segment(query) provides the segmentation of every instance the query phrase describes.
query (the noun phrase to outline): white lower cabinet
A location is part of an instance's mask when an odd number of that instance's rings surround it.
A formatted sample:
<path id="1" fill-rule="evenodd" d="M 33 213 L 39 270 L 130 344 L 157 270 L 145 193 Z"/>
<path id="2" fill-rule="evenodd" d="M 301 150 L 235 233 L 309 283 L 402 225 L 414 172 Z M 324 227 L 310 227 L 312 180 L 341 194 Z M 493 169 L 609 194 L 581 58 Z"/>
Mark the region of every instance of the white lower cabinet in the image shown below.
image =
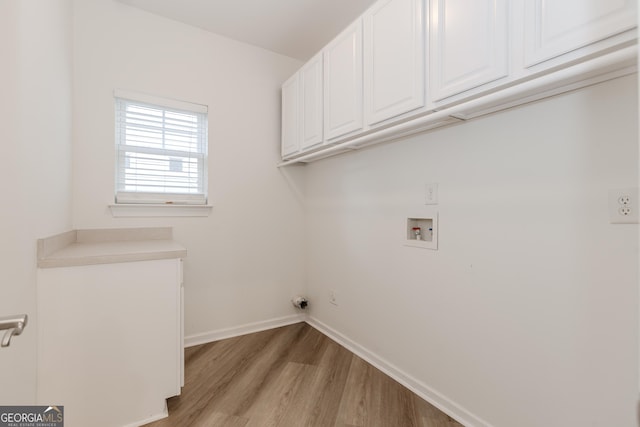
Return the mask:
<path id="1" fill-rule="evenodd" d="M 329 141 L 361 130 L 363 126 L 363 74 L 362 37 L 362 21 L 359 19 L 345 30 L 323 49 L 324 71 L 324 121 L 325 139 Z"/>
<path id="2" fill-rule="evenodd" d="M 365 124 L 373 125 L 419 108 L 425 106 L 425 31 L 424 0 L 380 0 L 364 14 L 364 92 Z"/>
<path id="3" fill-rule="evenodd" d="M 160 260 L 38 269 L 38 405 L 64 405 L 66 422 L 69 427 L 81 426 L 104 427 L 137 425 L 162 416 L 166 409 L 165 399 L 180 394 L 182 374 L 181 259 L 165 259 Z"/>
<path id="4" fill-rule="evenodd" d="M 527 68 L 545 61 L 568 54 L 578 49 L 586 47 L 602 41 L 636 27 L 637 23 L 637 0 L 527 0 L 525 4 L 524 43 L 524 61 Z M 605 43 L 602 48 L 610 47 Z M 594 54 L 588 51 L 584 54 Z"/>
<path id="5" fill-rule="evenodd" d="M 430 55 L 429 68 L 430 88 L 433 101 L 440 101 L 448 97 L 459 94 L 508 76 L 508 35 L 509 29 L 507 0 L 430 0 Z"/>

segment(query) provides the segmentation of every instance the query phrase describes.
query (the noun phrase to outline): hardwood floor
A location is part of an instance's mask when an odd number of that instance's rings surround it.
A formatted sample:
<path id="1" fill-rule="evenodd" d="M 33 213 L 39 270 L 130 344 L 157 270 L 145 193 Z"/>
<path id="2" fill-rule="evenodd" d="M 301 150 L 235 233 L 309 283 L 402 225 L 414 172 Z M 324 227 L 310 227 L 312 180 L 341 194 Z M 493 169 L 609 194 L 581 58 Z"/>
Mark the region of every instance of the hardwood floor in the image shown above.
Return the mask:
<path id="1" fill-rule="evenodd" d="M 265 427 L 269 426 L 292 427 L 310 426 L 327 427 L 461 427 L 461 425 L 383 373 L 305 323 L 293 325 L 215 342 L 186 349 L 185 385 L 181 396 L 168 399 L 169 417 L 147 425 L 147 427 L 187 427 L 191 426 L 224 427 Z"/>

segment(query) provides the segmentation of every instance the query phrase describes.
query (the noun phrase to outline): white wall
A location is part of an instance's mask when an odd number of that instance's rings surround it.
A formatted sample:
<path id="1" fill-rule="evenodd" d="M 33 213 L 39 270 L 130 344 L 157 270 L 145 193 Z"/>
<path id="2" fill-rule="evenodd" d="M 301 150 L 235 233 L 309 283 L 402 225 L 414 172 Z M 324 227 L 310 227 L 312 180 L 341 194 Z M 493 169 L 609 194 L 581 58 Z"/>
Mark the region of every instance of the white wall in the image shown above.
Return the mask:
<path id="1" fill-rule="evenodd" d="M 280 112 L 280 84 L 301 65 L 298 61 L 156 16 L 111 0 L 85 0 L 74 3 L 74 187 L 73 225 L 77 228 L 87 228 L 166 225 L 174 227 L 174 237 L 188 249 L 188 256 L 185 262 L 186 302 L 186 335 L 200 334 L 295 314 L 289 298 L 305 288 L 302 251 L 304 214 L 302 202 L 290 188 L 290 180 L 275 167 L 279 158 Z M 114 135 L 113 92 L 116 88 L 209 105 L 209 183 L 210 201 L 214 206 L 211 216 L 204 218 L 125 219 L 112 217 L 106 206 L 114 202 Z"/>
<path id="2" fill-rule="evenodd" d="M 0 192 L 3 196 L 3 212 L 0 217 L 0 270 L 2 274 L 0 285 L 0 317 L 26 313 L 31 317 L 22 335 L 13 339 L 10 347 L 0 349 L 0 405 L 35 403 L 36 394 L 36 238 L 68 230 L 71 218 L 71 11 L 71 0 L 15 0 L 0 2 L 0 116 L 0 137 L 2 148 L 2 166 L 0 170 Z"/>
<path id="3" fill-rule="evenodd" d="M 314 163 L 307 167 L 309 286 L 312 316 L 421 382 L 425 392 L 441 393 L 446 404 L 461 406 L 461 414 L 498 426 L 539 427 L 567 426 L 634 427 L 638 372 L 638 225 L 609 225 L 607 206 L 607 189 L 634 186 L 638 183 L 637 89 L 634 75 L 563 96 L 394 143 Z M 424 208 L 424 184 L 439 183 L 439 251 L 402 246 L 405 217 Z M 327 294 L 331 289 L 337 291 L 339 306 L 329 305 Z"/>
<path id="4" fill-rule="evenodd" d="M 189 252 L 185 270 L 187 335 L 199 334 L 293 314 L 288 297 L 305 289 L 305 261 L 312 316 L 393 364 L 468 413 L 495 426 L 633 426 L 638 374 L 637 225 L 609 225 L 606 205 L 607 189 L 637 185 L 637 114 L 635 78 L 627 78 L 407 140 L 314 163 L 308 167 L 277 170 L 279 129 L 279 85 L 299 66 L 299 62 L 109 1 L 85 0 L 74 4 L 74 228 L 169 225 Z M 210 105 L 210 193 L 214 211 L 208 218 L 116 219 L 106 209 L 113 199 L 113 88 L 136 91 Z M 440 247 L 437 252 L 401 246 L 405 216 L 422 208 L 425 182 L 440 183 Z M 328 304 L 327 291 L 337 290 L 339 307 Z"/>

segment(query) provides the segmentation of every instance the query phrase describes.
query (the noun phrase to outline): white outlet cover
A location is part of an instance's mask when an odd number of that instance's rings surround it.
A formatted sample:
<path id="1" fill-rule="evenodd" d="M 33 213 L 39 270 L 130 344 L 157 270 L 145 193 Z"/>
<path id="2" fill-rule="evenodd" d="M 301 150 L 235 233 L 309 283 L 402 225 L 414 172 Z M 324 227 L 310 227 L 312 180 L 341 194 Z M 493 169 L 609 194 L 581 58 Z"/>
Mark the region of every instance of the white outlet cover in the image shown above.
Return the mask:
<path id="1" fill-rule="evenodd" d="M 639 187 L 628 187 L 630 188 L 609 189 L 608 205 L 610 224 L 636 224 L 640 222 L 640 208 Z"/>
<path id="2" fill-rule="evenodd" d="M 338 304 L 338 296 L 336 291 L 334 290 L 330 290 L 329 293 L 329 302 L 332 304 L 337 306 Z"/>

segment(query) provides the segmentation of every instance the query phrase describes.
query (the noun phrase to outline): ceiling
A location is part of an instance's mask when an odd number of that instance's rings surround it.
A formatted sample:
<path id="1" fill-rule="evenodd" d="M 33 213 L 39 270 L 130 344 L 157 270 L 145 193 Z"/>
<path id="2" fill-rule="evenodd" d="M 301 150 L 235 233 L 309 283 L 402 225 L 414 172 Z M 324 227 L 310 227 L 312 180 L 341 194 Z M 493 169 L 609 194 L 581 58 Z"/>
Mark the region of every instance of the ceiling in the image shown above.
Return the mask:
<path id="1" fill-rule="evenodd" d="M 367 9 L 376 0 L 118 0 L 128 5 L 244 42 L 304 61 L 317 52 L 350 23 Z"/>

